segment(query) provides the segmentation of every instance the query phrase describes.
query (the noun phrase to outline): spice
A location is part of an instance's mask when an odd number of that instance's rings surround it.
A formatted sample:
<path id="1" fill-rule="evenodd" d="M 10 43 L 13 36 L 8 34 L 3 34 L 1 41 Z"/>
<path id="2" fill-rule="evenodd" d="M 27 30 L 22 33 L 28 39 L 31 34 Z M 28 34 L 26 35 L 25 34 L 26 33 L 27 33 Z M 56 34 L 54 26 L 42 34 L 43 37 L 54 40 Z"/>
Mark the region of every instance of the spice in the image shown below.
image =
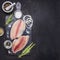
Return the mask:
<path id="1" fill-rule="evenodd" d="M 5 42 L 4 40 L 4 46 L 6 49 L 10 49 L 12 46 L 12 42 L 10 40 L 6 40 Z"/>

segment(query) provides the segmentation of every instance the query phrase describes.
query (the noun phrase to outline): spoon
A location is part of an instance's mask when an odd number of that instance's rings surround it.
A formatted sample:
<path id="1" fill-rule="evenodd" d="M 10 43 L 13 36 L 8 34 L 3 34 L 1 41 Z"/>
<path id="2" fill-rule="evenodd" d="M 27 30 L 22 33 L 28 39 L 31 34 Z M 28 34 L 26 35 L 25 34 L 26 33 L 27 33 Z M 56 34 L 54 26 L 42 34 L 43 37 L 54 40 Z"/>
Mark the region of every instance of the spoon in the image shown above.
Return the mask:
<path id="1" fill-rule="evenodd" d="M 16 4 L 17 3 L 12 3 L 12 4 L 4 9 L 8 10 Z"/>

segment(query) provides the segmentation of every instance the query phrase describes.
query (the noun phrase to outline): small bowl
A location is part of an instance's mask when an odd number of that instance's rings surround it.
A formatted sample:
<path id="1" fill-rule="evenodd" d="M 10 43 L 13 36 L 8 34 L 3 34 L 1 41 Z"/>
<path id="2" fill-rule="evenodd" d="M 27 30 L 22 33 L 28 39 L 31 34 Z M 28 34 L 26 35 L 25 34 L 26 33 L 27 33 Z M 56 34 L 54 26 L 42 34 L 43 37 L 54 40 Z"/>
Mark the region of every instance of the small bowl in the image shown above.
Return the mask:
<path id="1" fill-rule="evenodd" d="M 2 9 L 4 12 L 9 13 L 13 11 L 13 7 L 10 9 L 8 10 L 4 9 L 13 3 L 9 1 L 5 1 L 2 5 Z"/>
<path id="2" fill-rule="evenodd" d="M 0 36 L 3 36 L 4 32 L 3 28 L 0 27 Z"/>
<path id="3" fill-rule="evenodd" d="M 12 42 L 10 40 L 6 40 L 5 42 L 4 40 L 4 46 L 6 49 L 10 49 L 12 46 Z"/>

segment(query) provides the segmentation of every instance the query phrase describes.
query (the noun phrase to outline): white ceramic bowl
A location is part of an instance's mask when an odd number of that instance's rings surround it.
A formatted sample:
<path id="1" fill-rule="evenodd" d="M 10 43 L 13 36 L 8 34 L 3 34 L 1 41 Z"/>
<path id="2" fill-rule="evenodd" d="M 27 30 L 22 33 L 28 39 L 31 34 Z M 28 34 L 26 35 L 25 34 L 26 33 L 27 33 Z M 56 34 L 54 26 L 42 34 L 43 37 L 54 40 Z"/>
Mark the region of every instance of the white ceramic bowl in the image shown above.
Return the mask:
<path id="1" fill-rule="evenodd" d="M 10 40 L 6 40 L 5 42 L 4 40 L 4 46 L 6 49 L 10 49 L 12 46 L 12 42 Z M 10 45 L 5 45 L 8 43 L 10 43 Z"/>
<path id="2" fill-rule="evenodd" d="M 5 10 L 4 7 L 5 4 L 8 3 L 12 4 L 13 3 L 9 1 L 5 1 L 2 5 L 2 10 L 7 13 L 9 13 L 13 11 L 13 7 L 9 10 Z"/>

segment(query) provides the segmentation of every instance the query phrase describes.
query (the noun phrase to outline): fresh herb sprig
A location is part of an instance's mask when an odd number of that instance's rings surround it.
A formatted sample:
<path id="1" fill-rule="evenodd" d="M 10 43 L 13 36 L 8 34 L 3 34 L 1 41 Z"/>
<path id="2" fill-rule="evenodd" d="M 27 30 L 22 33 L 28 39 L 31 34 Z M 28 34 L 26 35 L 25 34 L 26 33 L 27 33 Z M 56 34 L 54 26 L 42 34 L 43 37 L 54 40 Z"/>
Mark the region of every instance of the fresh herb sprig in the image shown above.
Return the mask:
<path id="1" fill-rule="evenodd" d="M 12 22 L 12 20 L 13 14 L 11 14 L 6 21 L 6 25 L 7 25 Z"/>
<path id="2" fill-rule="evenodd" d="M 26 47 L 18 57 L 21 58 L 23 56 L 28 54 L 29 52 L 30 54 L 31 49 L 36 45 L 32 42 L 29 46 Z"/>

